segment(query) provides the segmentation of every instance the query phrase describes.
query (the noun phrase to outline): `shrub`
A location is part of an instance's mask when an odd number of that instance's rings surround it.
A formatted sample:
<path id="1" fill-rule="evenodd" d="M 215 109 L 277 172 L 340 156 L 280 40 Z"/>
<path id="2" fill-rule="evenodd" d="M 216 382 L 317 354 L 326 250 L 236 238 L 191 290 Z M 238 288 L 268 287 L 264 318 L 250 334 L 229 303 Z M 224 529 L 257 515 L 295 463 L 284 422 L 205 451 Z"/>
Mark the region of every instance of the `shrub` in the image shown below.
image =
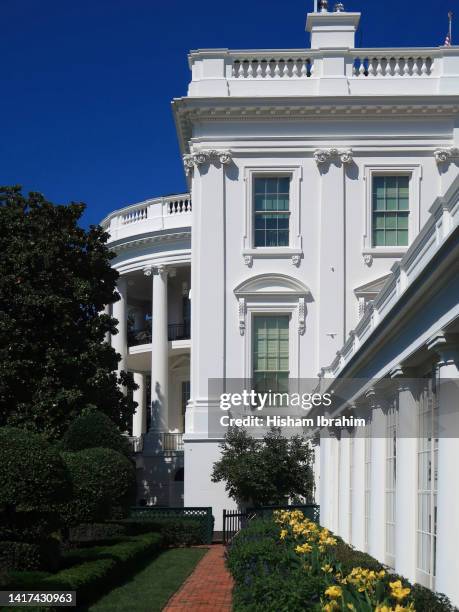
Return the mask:
<path id="1" fill-rule="evenodd" d="M 71 476 L 73 487 L 73 499 L 61 507 L 62 515 L 69 526 L 77 525 L 83 523 L 97 522 L 112 518 L 122 518 L 127 515 L 135 493 L 135 469 L 133 463 L 123 455 L 113 450 L 104 448 L 93 448 L 75 452 L 63 453 L 63 458 Z"/>
<path id="2" fill-rule="evenodd" d="M 41 435 L 10 427 L 0 427 L 0 506 L 5 506 L 12 511 L 21 510 L 47 510 L 55 504 L 68 498 L 70 491 L 70 483 L 65 466 L 57 450 L 49 444 L 45 438 Z"/>
<path id="3" fill-rule="evenodd" d="M 159 532 L 163 537 L 165 545 L 170 546 L 191 546 L 205 543 L 204 541 L 201 523 L 198 519 L 178 517 L 174 518 L 140 519 L 142 520 L 128 519 L 124 520 L 121 524 L 125 527 L 130 535 L 135 535 L 150 532 Z"/>
<path id="4" fill-rule="evenodd" d="M 90 448 L 107 448 L 118 452 L 128 457 L 132 455 L 129 443 L 112 420 L 105 414 L 97 410 L 93 410 L 85 413 L 76 418 L 71 424 L 64 436 L 62 442 L 62 448 L 66 451 L 76 452 Z"/>
<path id="5" fill-rule="evenodd" d="M 72 527 L 69 531 L 69 540 L 72 544 L 77 543 L 81 544 L 85 543 L 104 542 L 114 538 L 127 535 L 128 533 L 127 527 L 118 523 L 85 523 Z"/>
<path id="6" fill-rule="evenodd" d="M 39 543 L 35 543 L 8 541 L 0 541 L 0 566 L 6 571 L 36 570 L 41 569 L 56 570 L 59 564 L 60 552 L 60 546 L 58 540 L 51 538 Z"/>
<path id="7" fill-rule="evenodd" d="M 53 575 L 39 574 L 35 572 L 27 572 L 13 574 L 8 585 L 8 589 L 35 590 L 77 590 L 78 606 L 84 606 L 98 598 L 105 591 L 115 586 L 122 580 L 137 569 L 139 563 L 159 552 L 163 545 L 161 535 L 151 533 L 130 538 L 111 546 L 103 546 L 71 551 L 64 555 L 67 567 Z"/>

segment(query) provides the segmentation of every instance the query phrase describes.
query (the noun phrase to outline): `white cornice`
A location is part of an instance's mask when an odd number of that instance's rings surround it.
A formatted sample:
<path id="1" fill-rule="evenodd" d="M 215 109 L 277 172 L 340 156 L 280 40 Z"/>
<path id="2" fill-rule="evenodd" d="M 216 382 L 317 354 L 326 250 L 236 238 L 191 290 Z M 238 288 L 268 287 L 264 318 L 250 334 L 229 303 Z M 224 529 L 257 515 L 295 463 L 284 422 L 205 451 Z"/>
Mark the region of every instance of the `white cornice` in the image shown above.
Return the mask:
<path id="1" fill-rule="evenodd" d="M 136 238 L 134 239 L 129 238 L 124 240 L 117 241 L 116 243 L 108 243 L 108 248 L 116 253 L 121 252 L 125 250 L 137 248 L 141 246 L 166 242 L 178 242 L 176 241 L 191 239 L 191 230 L 188 231 L 178 232 L 167 234 L 154 235 Z"/>

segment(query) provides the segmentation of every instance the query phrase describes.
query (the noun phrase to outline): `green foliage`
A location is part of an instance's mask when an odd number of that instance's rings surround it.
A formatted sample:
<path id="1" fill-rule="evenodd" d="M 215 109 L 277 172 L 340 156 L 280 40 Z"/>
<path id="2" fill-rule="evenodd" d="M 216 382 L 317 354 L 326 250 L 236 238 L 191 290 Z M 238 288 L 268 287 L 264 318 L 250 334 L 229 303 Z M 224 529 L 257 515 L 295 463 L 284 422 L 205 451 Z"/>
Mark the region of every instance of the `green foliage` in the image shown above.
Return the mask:
<path id="1" fill-rule="evenodd" d="M 136 480 L 134 464 L 128 459 L 114 450 L 101 448 L 92 448 L 73 453 L 67 452 L 62 455 L 72 480 L 73 486 L 73 497 L 71 501 L 62 505 L 61 512 L 66 524 L 69 526 L 112 519 L 123 518 L 127 515 L 135 493 L 135 484 Z"/>
<path id="2" fill-rule="evenodd" d="M 60 546 L 59 541 L 53 538 L 49 538 L 38 543 L 11 541 L 0 541 L 0 566 L 8 571 L 35 570 L 41 569 L 56 570 L 58 566 L 60 557 Z"/>
<path id="3" fill-rule="evenodd" d="M 159 532 L 163 537 L 165 544 L 169 546 L 191 546 L 205 543 L 203 540 L 203 532 L 201 523 L 198 519 L 176 517 L 178 518 L 160 518 L 148 520 L 144 519 L 139 520 L 131 519 L 124 520 L 121 524 L 126 527 L 130 535 L 134 535 L 149 532 Z"/>
<path id="4" fill-rule="evenodd" d="M 257 519 L 250 522 L 233 540 L 227 554 L 227 565 L 235 581 L 233 593 L 233 611 L 238 612 L 300 612 L 321 610 L 325 590 L 330 583 L 327 573 L 322 571 L 314 573 L 312 565 L 305 565 L 303 558 L 294 552 L 294 547 L 280 538 L 280 527 L 270 520 L 261 520 Z M 358 567 L 379 572 L 383 567 L 379 562 L 370 556 L 354 549 L 337 537 L 338 542 L 329 553 L 329 563 L 340 571 L 343 576 L 348 575 L 352 569 Z M 454 612 L 455 609 L 444 595 L 435 593 L 417 584 L 412 586 L 403 578 L 393 574 L 387 573 L 381 581 L 381 591 L 388 590 L 388 582 L 400 579 L 403 585 L 411 588 L 410 597 L 413 601 L 416 610 L 434 612 Z M 361 610 L 357 601 L 355 609 Z"/>
<path id="5" fill-rule="evenodd" d="M 132 376 L 122 372 L 118 381 L 116 371 L 120 356 L 104 341 L 105 333 L 116 333 L 116 320 L 102 313 L 105 305 L 117 301 L 115 285 L 118 274 L 109 264 L 113 256 L 106 244 L 108 236 L 99 225 L 86 230 L 77 225 L 85 208 L 83 203 L 57 207 L 35 192 L 25 198 L 17 187 L 0 187 L 0 342 L 0 426 L 7 425 L 43 432 L 52 439 L 58 439 L 85 407 L 92 405 L 109 415 L 123 429 L 127 428 L 135 407 L 129 394 L 124 394 L 117 383 L 133 388 Z"/>
<path id="6" fill-rule="evenodd" d="M 282 436 L 279 429 L 273 429 L 264 436 L 263 440 L 258 440 L 249 435 L 246 430 L 234 427 L 229 429 L 221 446 L 221 458 L 213 465 L 212 482 L 226 482 L 225 488 L 231 498 L 242 504 L 258 506 L 284 504 L 287 498 L 298 497 L 305 498 L 307 502 L 312 499 L 314 484 L 313 471 L 312 467 L 314 454 L 309 444 L 299 436 L 288 438 Z"/>
<path id="7" fill-rule="evenodd" d="M 8 589 L 37 590 L 77 590 L 79 607 L 95 600 L 105 591 L 111 588 L 136 570 L 140 562 L 159 552 L 163 546 L 161 534 L 145 534 L 140 536 L 129 538 L 122 542 L 111 546 L 87 548 L 66 553 L 66 560 L 68 567 L 52 575 L 41 575 L 33 572 L 27 573 L 12 573 Z"/>
<path id="8" fill-rule="evenodd" d="M 129 444 L 113 421 L 105 414 L 97 410 L 90 410 L 79 416 L 71 423 L 69 428 L 64 435 L 62 442 L 63 449 L 67 451 L 78 451 L 90 448 L 108 448 L 121 453 L 129 457 L 132 455 Z"/>
<path id="9" fill-rule="evenodd" d="M 128 534 L 128 528 L 120 523 L 110 522 L 103 523 L 83 523 L 70 528 L 69 533 L 69 541 L 73 544 L 99 543 L 104 542 L 124 536 L 129 535 L 136 535 L 134 534 Z"/>
<path id="10" fill-rule="evenodd" d="M 69 495 L 70 485 L 65 466 L 58 452 L 47 441 L 43 436 L 26 432 L 22 430 L 8 427 L 0 427 L 0 506 L 11 507 L 15 510 L 45 510 L 51 505 L 64 500 Z"/>

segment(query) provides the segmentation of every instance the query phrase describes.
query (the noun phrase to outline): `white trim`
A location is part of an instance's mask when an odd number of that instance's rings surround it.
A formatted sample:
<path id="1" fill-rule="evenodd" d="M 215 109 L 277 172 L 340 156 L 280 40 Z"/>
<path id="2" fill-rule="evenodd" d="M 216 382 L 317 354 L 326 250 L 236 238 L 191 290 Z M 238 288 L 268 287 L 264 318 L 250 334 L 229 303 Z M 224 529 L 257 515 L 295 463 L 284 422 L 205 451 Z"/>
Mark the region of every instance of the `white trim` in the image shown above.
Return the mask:
<path id="1" fill-rule="evenodd" d="M 420 221 L 422 164 L 363 164 L 364 171 L 363 176 L 365 193 L 363 246 L 362 251 L 362 255 L 371 255 L 374 257 L 402 257 L 420 230 Z M 391 176 L 409 176 L 409 227 L 408 246 L 404 247 L 391 246 L 385 247 L 374 247 L 372 240 L 372 187 L 373 177 L 382 175 Z"/>
<path id="2" fill-rule="evenodd" d="M 244 171 L 245 199 L 244 214 L 244 233 L 242 245 L 242 257 L 249 256 L 253 258 L 264 257 L 272 258 L 302 256 L 302 240 L 300 222 L 300 213 L 302 170 L 302 165 L 293 166 L 289 164 L 270 166 L 265 165 L 245 166 Z M 262 176 L 290 176 L 289 206 L 290 210 L 289 227 L 289 247 L 255 247 L 253 232 L 253 195 L 254 179 Z"/>

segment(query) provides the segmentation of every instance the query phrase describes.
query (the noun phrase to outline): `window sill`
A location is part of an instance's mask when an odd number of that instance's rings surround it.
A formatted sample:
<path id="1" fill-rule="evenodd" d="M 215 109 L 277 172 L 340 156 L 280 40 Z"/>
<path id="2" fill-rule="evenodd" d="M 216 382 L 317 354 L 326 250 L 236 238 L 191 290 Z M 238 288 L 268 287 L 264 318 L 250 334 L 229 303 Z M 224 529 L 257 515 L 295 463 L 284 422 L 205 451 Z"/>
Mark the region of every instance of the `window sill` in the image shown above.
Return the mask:
<path id="1" fill-rule="evenodd" d="M 242 252 L 244 263 L 249 267 L 251 267 L 253 263 L 253 259 L 291 259 L 294 266 L 299 266 L 303 255 L 302 249 L 287 247 L 261 247 L 257 248 L 244 249 Z"/>

